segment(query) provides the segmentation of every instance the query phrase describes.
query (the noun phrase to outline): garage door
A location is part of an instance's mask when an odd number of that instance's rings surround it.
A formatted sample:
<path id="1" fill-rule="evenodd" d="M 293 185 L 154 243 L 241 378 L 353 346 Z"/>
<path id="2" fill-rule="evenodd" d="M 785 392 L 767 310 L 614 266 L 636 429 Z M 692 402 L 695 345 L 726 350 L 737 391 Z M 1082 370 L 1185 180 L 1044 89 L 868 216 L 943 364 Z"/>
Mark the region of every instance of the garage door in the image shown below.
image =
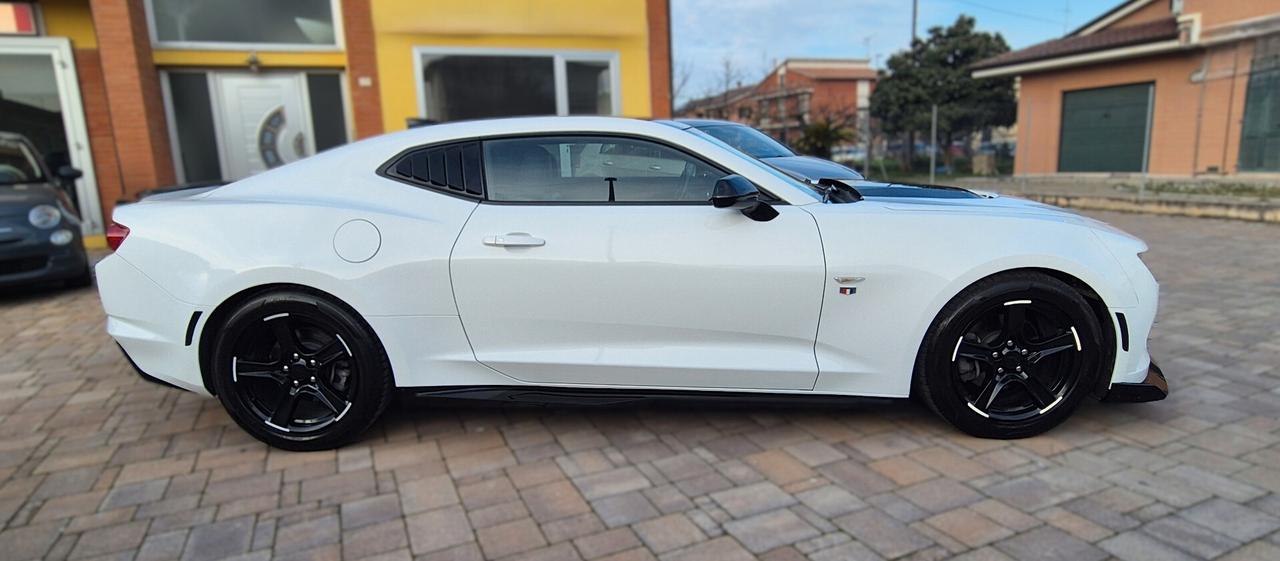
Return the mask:
<path id="1" fill-rule="evenodd" d="M 1068 92 L 1064 93 L 1058 170 L 1062 172 L 1145 172 L 1150 128 L 1150 107 L 1154 85 L 1148 83 Z"/>

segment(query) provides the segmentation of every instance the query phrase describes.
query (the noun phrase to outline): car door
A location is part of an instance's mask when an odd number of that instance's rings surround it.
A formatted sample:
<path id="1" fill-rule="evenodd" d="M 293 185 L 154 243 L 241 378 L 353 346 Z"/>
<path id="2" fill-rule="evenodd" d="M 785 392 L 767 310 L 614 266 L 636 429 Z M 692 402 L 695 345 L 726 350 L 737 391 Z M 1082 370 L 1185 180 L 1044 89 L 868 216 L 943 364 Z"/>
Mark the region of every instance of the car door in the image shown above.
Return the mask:
<path id="1" fill-rule="evenodd" d="M 451 277 L 462 322 L 479 361 L 511 377 L 528 383 L 683 388 L 811 390 L 817 374 L 813 345 L 820 311 L 825 267 L 816 225 L 811 215 L 798 208 L 777 204 L 778 216 L 769 222 L 755 222 L 737 211 L 713 208 L 707 201 L 712 185 L 727 172 L 674 148 L 650 140 L 604 136 L 544 136 L 484 141 L 485 196 L 458 237 L 451 259 Z M 664 177 L 620 172 L 606 177 L 590 159 L 601 152 L 653 153 L 656 166 L 680 166 L 679 174 Z"/>

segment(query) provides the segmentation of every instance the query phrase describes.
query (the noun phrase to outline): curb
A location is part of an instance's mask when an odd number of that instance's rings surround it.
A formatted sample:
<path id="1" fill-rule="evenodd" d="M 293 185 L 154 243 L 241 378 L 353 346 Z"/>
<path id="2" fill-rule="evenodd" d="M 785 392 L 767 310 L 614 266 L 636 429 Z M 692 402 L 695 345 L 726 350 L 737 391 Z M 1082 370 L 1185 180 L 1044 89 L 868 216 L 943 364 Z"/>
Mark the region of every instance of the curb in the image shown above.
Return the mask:
<path id="1" fill-rule="evenodd" d="M 1169 200 L 1132 197 L 1106 197 L 1026 193 L 1012 195 L 1062 207 L 1089 210 L 1102 210 L 1137 213 L 1224 219 L 1280 224 L 1280 206 L 1263 203 L 1233 203 Z"/>

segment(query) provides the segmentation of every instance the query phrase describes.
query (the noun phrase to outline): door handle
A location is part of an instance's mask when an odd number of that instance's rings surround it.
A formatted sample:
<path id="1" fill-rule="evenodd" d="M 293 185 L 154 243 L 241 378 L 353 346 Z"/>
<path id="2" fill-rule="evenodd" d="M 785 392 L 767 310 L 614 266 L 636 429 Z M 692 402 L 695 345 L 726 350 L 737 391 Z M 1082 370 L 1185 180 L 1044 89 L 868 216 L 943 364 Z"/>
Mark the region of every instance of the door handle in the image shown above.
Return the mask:
<path id="1" fill-rule="evenodd" d="M 483 238 L 483 244 L 491 246 L 514 247 L 537 247 L 544 246 L 546 242 L 544 239 L 534 237 L 526 233 L 515 232 L 503 235 L 487 236 Z"/>

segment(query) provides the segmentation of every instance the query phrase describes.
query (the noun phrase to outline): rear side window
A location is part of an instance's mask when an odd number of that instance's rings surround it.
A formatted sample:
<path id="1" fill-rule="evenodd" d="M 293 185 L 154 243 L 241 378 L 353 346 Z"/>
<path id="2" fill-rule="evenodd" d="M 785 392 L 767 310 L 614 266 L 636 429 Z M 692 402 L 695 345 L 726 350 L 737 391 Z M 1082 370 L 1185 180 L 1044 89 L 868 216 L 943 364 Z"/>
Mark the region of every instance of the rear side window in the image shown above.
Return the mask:
<path id="1" fill-rule="evenodd" d="M 482 169 L 480 145 L 478 142 L 465 142 L 441 146 L 434 146 L 411 151 L 402 155 L 383 170 L 386 175 L 410 183 L 435 190 L 473 197 L 481 197 L 484 193 L 484 181 Z"/>

